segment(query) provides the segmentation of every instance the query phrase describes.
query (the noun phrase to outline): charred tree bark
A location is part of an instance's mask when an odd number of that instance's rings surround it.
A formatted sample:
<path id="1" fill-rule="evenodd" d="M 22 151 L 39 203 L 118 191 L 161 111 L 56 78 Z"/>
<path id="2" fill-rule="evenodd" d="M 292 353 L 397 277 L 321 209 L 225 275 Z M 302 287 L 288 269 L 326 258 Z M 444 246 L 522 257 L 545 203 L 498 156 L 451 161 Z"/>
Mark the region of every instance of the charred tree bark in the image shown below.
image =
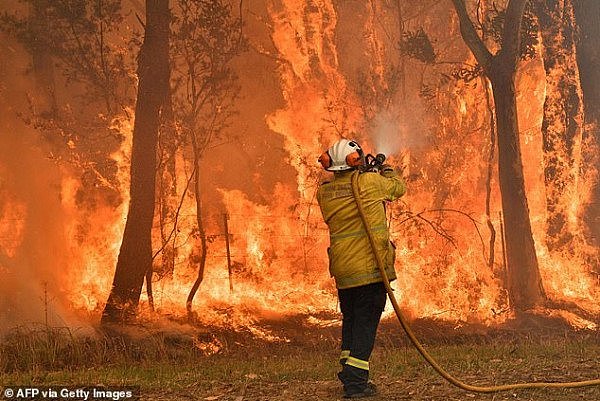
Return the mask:
<path id="1" fill-rule="evenodd" d="M 551 2 L 538 0 L 534 5 L 540 26 L 543 45 L 543 58 L 546 75 L 547 94 L 544 105 L 544 116 L 542 126 L 545 183 L 546 188 L 547 218 L 546 243 L 550 250 L 568 250 L 573 237 L 573 231 L 569 225 L 570 215 L 569 210 L 572 200 L 568 199 L 569 188 L 575 185 L 578 172 L 576 145 L 581 139 L 583 119 L 583 112 L 577 65 L 575 59 L 575 31 L 573 10 L 569 0 L 562 0 Z"/>
<path id="2" fill-rule="evenodd" d="M 168 0 L 146 0 L 146 30 L 138 61 L 138 74 L 139 80 L 132 148 L 131 169 L 130 204 L 123 238 L 118 259 L 111 292 L 103 313 L 102 322 L 123 322 L 135 315 L 145 275 L 152 267 L 151 233 L 155 204 L 155 185 L 157 140 L 160 123 L 160 113 L 168 93 L 169 81 L 169 35 L 170 13 Z"/>
<path id="3" fill-rule="evenodd" d="M 600 18 L 600 0 L 572 0 L 574 8 L 576 22 L 579 29 L 578 39 L 576 45 L 580 79 L 583 95 L 585 119 L 585 127 L 583 140 L 584 146 L 582 157 L 583 161 L 583 174 L 592 176 L 600 173 L 600 158 L 598 154 L 600 147 Z M 600 245 L 600 179 L 596 179 L 592 184 L 590 200 L 584 211 L 584 222 L 587 228 L 587 240 L 598 249 Z"/>
<path id="4" fill-rule="evenodd" d="M 530 222 L 529 212 L 525 189 L 517 117 L 516 96 L 514 82 L 514 70 L 502 62 L 494 64 L 490 78 L 492 85 L 496 110 L 498 135 L 498 149 L 499 163 L 498 168 L 500 188 L 505 227 L 507 261 L 508 287 L 511 304 L 518 309 L 527 309 L 539 304 L 545 299 Z"/>
<path id="5" fill-rule="evenodd" d="M 490 80 L 495 104 L 497 133 L 498 137 L 499 177 L 506 240 L 508 287 L 509 295 L 512 307 L 518 310 L 525 310 L 541 303 L 546 299 L 541 280 L 531 227 L 525 188 L 520 147 L 516 102 L 515 79 L 520 53 L 520 28 L 527 0 L 512 0 L 508 2 L 502 37 L 502 47 L 496 55 L 492 55 L 479 36 L 468 14 L 464 0 L 452 0 L 460 22 L 461 35 Z"/>

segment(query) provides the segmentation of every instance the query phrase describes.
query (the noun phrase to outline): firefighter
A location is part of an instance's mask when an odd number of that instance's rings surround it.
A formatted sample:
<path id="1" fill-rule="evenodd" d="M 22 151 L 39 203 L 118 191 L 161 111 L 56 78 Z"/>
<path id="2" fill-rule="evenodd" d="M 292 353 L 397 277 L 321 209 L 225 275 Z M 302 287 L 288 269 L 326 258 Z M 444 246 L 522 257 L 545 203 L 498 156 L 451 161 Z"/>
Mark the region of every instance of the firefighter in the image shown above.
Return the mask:
<path id="1" fill-rule="evenodd" d="M 351 180 L 353 174 L 358 174 L 358 187 L 366 217 L 377 244 L 377 252 L 381 252 L 386 265 L 385 269 L 390 281 L 396 278 L 394 269 L 395 249 L 389 238 L 384 202 L 396 200 L 405 193 L 405 182 L 391 166 L 383 165 L 379 172 L 360 172 L 365 164 L 365 156 L 360 146 L 353 140 L 341 139 L 320 156 L 319 161 L 326 170 L 334 173 L 333 180 L 322 183 L 318 190 L 317 197 L 324 220 L 328 226 L 330 235 L 330 246 L 328 250 L 330 275 L 335 279 L 343 319 L 340 363 L 343 369 L 337 374 L 344 387 L 344 398 L 357 398 L 368 397 L 376 394 L 376 386 L 369 381 L 369 360 L 374 344 L 377 329 L 386 301 L 386 292 L 376 260 L 353 195 Z"/>

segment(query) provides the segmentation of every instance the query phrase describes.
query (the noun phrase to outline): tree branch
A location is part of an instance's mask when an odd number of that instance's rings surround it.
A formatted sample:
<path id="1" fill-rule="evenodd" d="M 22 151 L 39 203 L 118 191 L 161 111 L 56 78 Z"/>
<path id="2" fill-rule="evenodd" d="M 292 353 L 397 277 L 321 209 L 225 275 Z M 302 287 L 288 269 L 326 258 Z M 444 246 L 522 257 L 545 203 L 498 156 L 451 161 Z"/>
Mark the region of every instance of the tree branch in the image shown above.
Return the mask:
<path id="1" fill-rule="evenodd" d="M 476 231 L 482 246 L 484 260 L 486 259 L 485 250 L 485 246 L 483 238 L 478 226 L 478 223 L 471 215 L 460 210 L 448 208 L 436 209 L 424 210 L 416 214 L 409 211 L 405 212 L 408 217 L 398 223 L 401 224 L 412 219 L 419 219 L 427 223 L 436 233 L 444 238 L 449 242 L 458 250 L 458 245 L 455 239 L 449 234 L 447 232 L 440 223 L 435 223 L 423 217 L 423 214 L 435 212 L 440 213 L 450 212 L 457 213 L 464 216 L 470 220 Z"/>
<path id="2" fill-rule="evenodd" d="M 461 35 L 469 48 L 475 57 L 478 63 L 487 71 L 491 65 L 492 60 L 494 56 L 489 51 L 482 40 L 477 33 L 475 27 L 468 14 L 465 4 L 465 0 L 452 0 L 459 19 Z M 527 0 L 519 0 L 523 2 Z"/>
<path id="3" fill-rule="evenodd" d="M 501 51 L 514 66 L 518 61 L 520 56 L 521 38 L 521 25 L 526 5 L 529 0 L 510 0 L 510 1 L 507 7 L 505 21 L 503 29 L 502 42 L 502 47 Z"/>

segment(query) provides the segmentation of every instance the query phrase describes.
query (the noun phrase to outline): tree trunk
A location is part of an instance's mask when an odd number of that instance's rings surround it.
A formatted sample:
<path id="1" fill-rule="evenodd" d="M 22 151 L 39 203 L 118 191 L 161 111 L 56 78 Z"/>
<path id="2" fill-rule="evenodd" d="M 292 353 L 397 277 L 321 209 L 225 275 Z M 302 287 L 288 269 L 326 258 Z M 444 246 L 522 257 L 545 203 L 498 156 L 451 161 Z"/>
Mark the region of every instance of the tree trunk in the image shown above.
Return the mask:
<path id="1" fill-rule="evenodd" d="M 130 204 L 123 238 L 117 263 L 112 289 L 102 316 L 102 322 L 122 322 L 135 315 L 145 274 L 152 266 L 151 232 L 155 205 L 155 185 L 157 140 L 160 121 L 160 112 L 168 93 L 169 77 L 169 34 L 170 12 L 167 0 L 146 0 L 146 31 L 138 62 L 138 74 L 139 80 L 132 148 L 131 167 Z"/>
<path id="2" fill-rule="evenodd" d="M 175 123 L 171 94 L 170 92 L 163 113 L 162 128 L 158 141 L 159 147 L 160 167 L 158 173 L 158 177 L 159 187 L 158 192 L 159 196 L 158 209 L 159 210 L 158 221 L 161 237 L 161 264 L 156 273 L 161 277 L 172 277 L 175 265 L 175 260 L 177 255 L 175 245 L 178 220 L 178 212 L 177 205 L 179 201 L 177 193 L 176 164 L 177 143 Z"/>
<path id="3" fill-rule="evenodd" d="M 498 166 L 501 197 L 504 219 L 507 266 L 508 291 L 512 307 L 518 310 L 528 309 L 543 302 L 546 299 L 542 285 L 531 227 L 527 200 L 526 196 L 520 147 L 516 100 L 515 77 L 520 56 L 521 30 L 521 23 L 525 9 L 528 0 L 510 0 L 507 4 L 504 26 L 502 32 L 502 49 L 493 56 L 479 36 L 468 14 L 464 0 L 452 0 L 460 22 L 460 29 L 462 37 L 491 82 L 495 106 L 498 141 Z"/>
<path id="4" fill-rule="evenodd" d="M 505 227 L 508 279 L 508 290 L 512 306 L 517 309 L 527 309 L 542 302 L 545 298 L 541 280 L 530 222 L 528 205 L 526 196 L 520 147 L 514 79 L 515 72 L 508 68 L 501 58 L 495 58 L 490 75 L 493 91 L 497 118 L 499 169 L 499 180 Z"/>
<path id="5" fill-rule="evenodd" d="M 486 217 L 486 221 L 490 234 L 489 246 L 488 265 L 490 269 L 494 269 L 495 261 L 495 249 L 496 231 L 492 222 L 491 209 L 492 185 L 492 181 L 494 170 L 494 161 L 496 150 L 496 141 L 497 137 L 496 128 L 496 122 L 495 115 L 491 99 L 488 78 L 482 77 L 481 82 L 484 87 L 487 110 L 490 117 L 490 142 L 488 159 L 487 164 L 486 187 L 486 200 L 485 205 Z"/>
<path id="6" fill-rule="evenodd" d="M 575 31 L 573 12 L 569 0 L 550 2 L 538 0 L 535 4 L 543 43 L 543 58 L 546 75 L 547 94 L 544 105 L 544 116 L 542 126 L 544 161 L 544 173 L 546 188 L 547 218 L 546 243 L 550 250 L 569 250 L 574 231 L 567 223 L 575 217 L 570 215 L 569 210 L 573 200 L 569 198 L 569 189 L 576 185 L 577 164 L 576 145 L 581 139 L 583 112 L 577 65 L 574 57 L 575 51 L 574 35 Z"/>
<path id="7" fill-rule="evenodd" d="M 572 0 L 574 8 L 577 25 L 579 28 L 579 36 L 577 44 L 577 61 L 579 65 L 581 82 L 584 94 L 586 118 L 587 122 L 600 122 L 600 76 L 600 3 L 596 0 Z"/>
<path id="8" fill-rule="evenodd" d="M 577 43 L 577 62 L 579 67 L 580 79 L 583 95 L 586 127 L 583 140 L 584 146 L 582 154 L 584 175 L 597 177 L 600 172 L 600 67 L 600 0 L 573 0 L 576 22 L 579 29 L 579 35 Z M 598 249 L 600 245 L 600 179 L 596 178 L 591 184 L 591 198 L 585 208 L 584 215 L 584 222 L 587 228 L 587 240 Z"/>
<path id="9" fill-rule="evenodd" d="M 188 312 L 188 316 L 192 317 L 192 304 L 196 293 L 203 280 L 205 271 L 207 252 L 207 240 L 202 213 L 200 169 L 200 156 L 201 150 L 198 144 L 196 133 L 192 131 L 191 136 L 194 158 L 194 179 L 195 191 L 196 213 L 196 218 L 201 249 L 200 250 L 200 256 L 198 262 L 198 275 L 188 295 L 186 302 L 186 308 Z"/>

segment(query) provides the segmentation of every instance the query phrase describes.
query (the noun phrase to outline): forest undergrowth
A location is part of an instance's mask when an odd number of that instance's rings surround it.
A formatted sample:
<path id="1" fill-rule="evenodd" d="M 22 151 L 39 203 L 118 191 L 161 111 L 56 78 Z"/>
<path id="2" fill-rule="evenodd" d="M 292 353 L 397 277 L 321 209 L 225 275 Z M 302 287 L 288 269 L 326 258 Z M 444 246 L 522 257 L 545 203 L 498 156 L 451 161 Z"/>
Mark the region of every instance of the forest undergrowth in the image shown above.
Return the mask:
<path id="1" fill-rule="evenodd" d="M 209 400 L 304 400 L 339 399 L 343 395 L 336 377 L 339 349 L 339 325 L 333 324 L 323 327 L 305 324 L 301 317 L 280 322 L 273 321 L 257 323 L 257 328 L 234 330 L 176 322 L 152 326 L 148 322 L 127 326 L 95 328 L 95 334 L 83 334 L 74 329 L 42 326 L 17 327 L 6 334 L 0 344 L 0 384 L 11 385 L 139 386 L 143 399 L 170 400 L 186 399 Z M 429 320 L 413 322 L 416 334 L 446 369 L 462 380 L 473 384 L 484 385 L 536 381 L 569 381 L 595 378 L 600 364 L 595 356 L 600 350 L 600 334 L 595 331 L 576 331 L 556 321 L 530 319 L 528 326 L 487 328 L 476 326 L 459 326 Z M 382 322 L 372 360 L 371 378 L 378 385 L 381 399 L 402 400 L 549 400 L 600 399 L 600 388 L 593 387 L 573 390 L 525 390 L 486 395 L 468 393 L 453 387 L 441 378 L 422 360 L 394 320 L 388 318 Z"/>

